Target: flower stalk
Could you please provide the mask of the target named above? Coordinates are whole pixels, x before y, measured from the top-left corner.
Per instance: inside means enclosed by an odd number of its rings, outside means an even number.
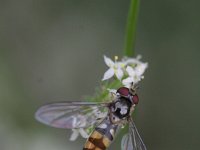
[[[139,0],[131,0],[130,5],[127,21],[125,36],[124,49],[124,55],[130,57],[134,56],[135,54],[135,49],[136,37],[136,33],[137,21],[139,9]]]

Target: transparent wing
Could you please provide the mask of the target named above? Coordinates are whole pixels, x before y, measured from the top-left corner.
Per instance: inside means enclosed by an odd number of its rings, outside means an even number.
[[[39,108],[35,114],[35,118],[42,123],[43,123],[50,126],[58,128],[66,128],[70,129],[75,128],[86,128],[99,122],[104,118],[107,116],[109,103],[105,103],[85,102],[61,102],[57,103],[53,103],[45,105]]]
[[[122,139],[121,145],[121,149],[124,150],[147,150],[145,145],[142,140],[135,125],[133,121],[131,120],[129,124],[129,133],[125,134]]]

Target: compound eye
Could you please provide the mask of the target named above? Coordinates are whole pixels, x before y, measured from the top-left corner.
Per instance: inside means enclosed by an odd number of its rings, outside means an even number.
[[[136,94],[132,96],[132,101],[134,104],[138,104],[139,100],[139,98],[137,94]]]
[[[129,94],[129,89],[125,87],[122,87],[118,89],[117,92],[118,93],[123,96],[127,97]]]

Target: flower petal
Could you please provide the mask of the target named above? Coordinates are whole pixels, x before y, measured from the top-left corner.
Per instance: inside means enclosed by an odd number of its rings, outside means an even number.
[[[114,69],[113,68],[109,68],[104,74],[104,76],[102,80],[102,81],[106,80],[110,78],[114,75]]]
[[[140,63],[142,64],[138,64],[138,65],[135,69],[137,76],[141,76],[144,72],[146,69],[148,65],[147,63]]]
[[[130,85],[133,81],[133,77],[129,77],[123,80],[122,81],[123,85],[128,86],[126,85]]]
[[[123,62],[127,65],[131,64],[131,65],[139,63],[137,62],[139,61],[135,58],[127,58],[127,57],[123,59]]]
[[[133,77],[135,75],[135,71],[132,67],[128,66],[127,66],[126,70],[129,76]]]
[[[75,141],[78,137],[79,136],[79,132],[78,129],[72,129],[72,133],[73,132],[71,135],[69,140],[71,141]]]
[[[120,81],[121,79],[122,78],[124,74],[121,68],[118,68],[116,71],[116,76]]]
[[[89,136],[87,132],[82,128],[80,128],[79,131],[80,133],[83,138],[88,138]]]
[[[110,67],[114,65],[114,62],[109,58],[104,55],[104,61],[108,67]]]

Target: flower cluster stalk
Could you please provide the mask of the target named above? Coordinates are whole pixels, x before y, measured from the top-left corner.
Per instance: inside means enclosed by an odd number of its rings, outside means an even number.
[[[124,55],[130,57],[134,56],[135,55],[135,51],[136,35],[137,20],[139,9],[139,0],[131,0],[130,5],[127,21],[125,36],[124,51]]]

